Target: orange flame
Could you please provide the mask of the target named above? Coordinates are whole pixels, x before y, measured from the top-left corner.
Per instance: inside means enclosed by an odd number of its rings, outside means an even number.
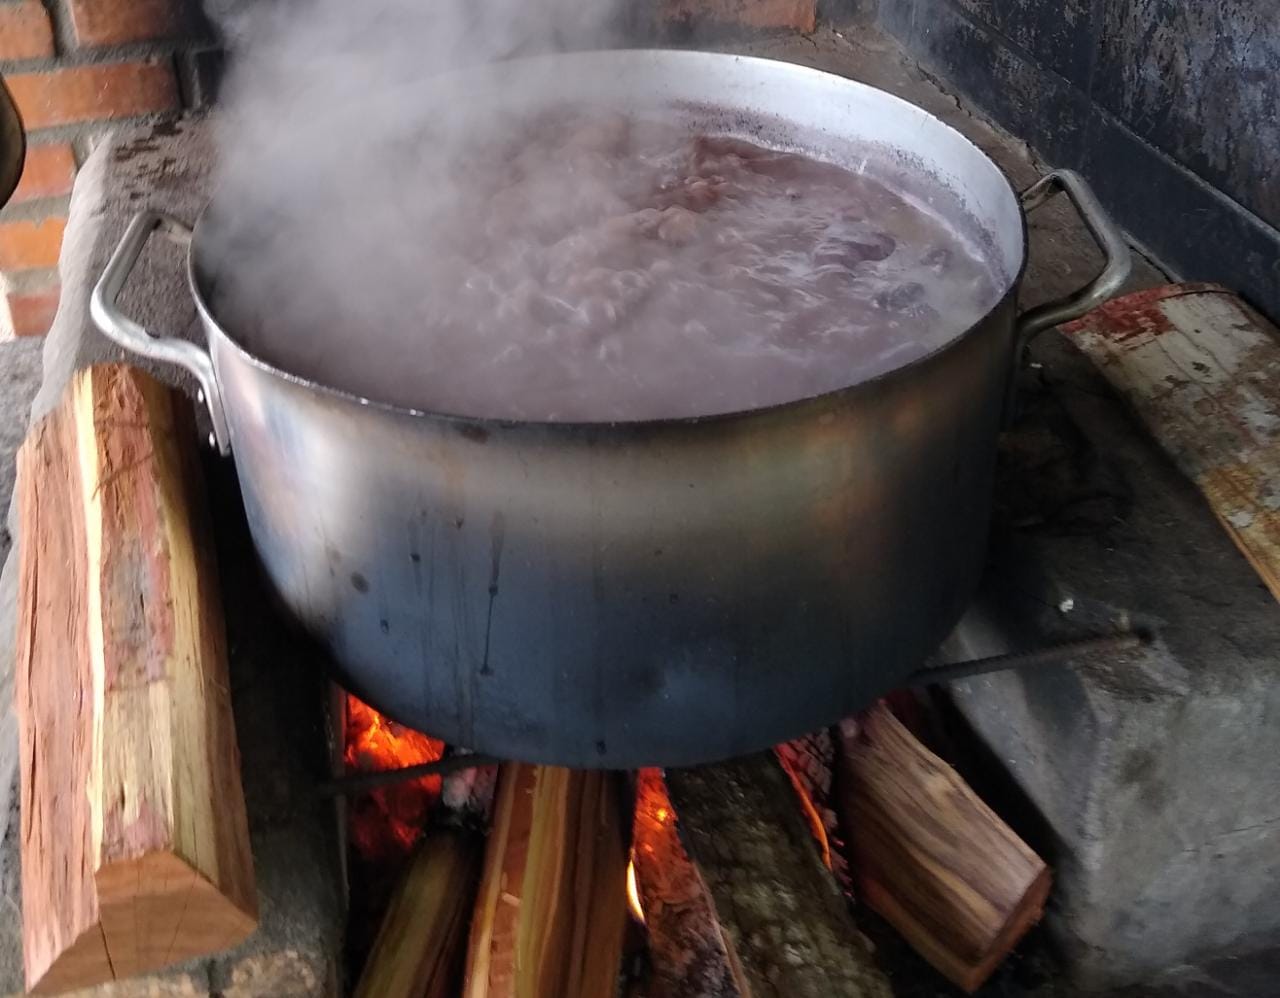
[[[642,925],[646,924],[646,920],[639,894],[636,876],[634,857],[632,857],[628,865],[626,886],[629,906],[633,918]]]
[[[430,808],[438,798],[441,787],[441,776],[428,776],[373,790],[351,803],[350,831],[353,845],[365,859],[387,858],[406,853],[418,838]],[[443,755],[444,743],[390,720],[354,696],[347,694],[344,760],[349,772],[374,772],[438,760]]]

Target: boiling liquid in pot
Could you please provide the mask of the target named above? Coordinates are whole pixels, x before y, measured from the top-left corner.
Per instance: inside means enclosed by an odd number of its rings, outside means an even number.
[[[801,155],[692,129],[679,116],[568,108],[540,114],[454,152],[430,184],[448,195],[415,201],[412,151],[396,181],[406,225],[420,242],[367,237],[362,223],[343,234],[345,252],[386,256],[383,272],[397,274],[395,322],[368,321],[357,296],[387,294],[383,288],[336,288],[319,279],[300,309],[249,261],[222,291],[219,312],[251,351],[284,370],[370,398],[436,412],[522,420],[605,421],[708,415],[787,402],[855,384],[930,353],[961,333],[995,305],[1005,282],[982,249],[978,229],[896,189],[886,170],[857,172]],[[304,277],[319,246],[291,245],[292,273]]]

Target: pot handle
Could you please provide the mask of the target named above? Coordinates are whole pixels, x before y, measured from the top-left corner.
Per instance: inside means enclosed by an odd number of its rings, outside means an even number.
[[[1132,261],[1129,247],[1083,177],[1070,169],[1054,169],[1019,195],[1024,214],[1028,214],[1060,192],[1065,192],[1106,258],[1104,268],[1092,281],[1076,292],[1028,310],[1018,320],[1015,333],[1015,368],[1023,360],[1028,343],[1044,330],[1079,317],[1108,299],[1120,288],[1130,273]]]
[[[211,359],[207,351],[184,339],[153,336],[137,322],[120,311],[117,301],[150,235],[157,229],[178,246],[189,247],[193,231],[180,221],[156,211],[146,210],[134,216],[94,288],[90,300],[90,314],[96,326],[108,337],[126,350],[152,360],[174,364],[190,372],[201,386],[197,398],[207,406],[213,429],[209,441],[224,457],[230,453],[230,439],[219,387]]]

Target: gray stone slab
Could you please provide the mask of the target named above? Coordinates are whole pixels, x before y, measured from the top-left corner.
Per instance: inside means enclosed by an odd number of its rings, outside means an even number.
[[[1145,434],[1083,356],[1056,337],[1036,345],[1040,383],[1028,394],[1031,411],[1011,439],[1009,469],[986,592],[953,640],[955,657],[983,656],[1130,625],[1150,628],[1159,638],[1145,654],[1084,660],[1078,667],[996,675],[953,685],[954,703],[1037,812],[1038,841],[1058,875],[1049,921],[1076,981],[1091,988],[1158,979],[1186,966],[1280,944],[1280,767],[1280,683],[1280,609],[1213,517],[1201,496]]]
[[[92,991],[94,995],[319,996],[337,995],[341,986],[340,960],[345,899],[335,807],[317,798],[311,788],[328,774],[329,751],[324,730],[328,687],[318,657],[273,614],[256,569],[231,466],[211,456],[206,463],[231,657],[231,683],[261,914],[260,928],[245,944],[228,953]],[[208,168],[212,150],[207,122],[196,119],[142,131],[116,133],[101,144],[79,172],[61,259],[62,303],[44,349],[44,380],[34,400],[34,419],[56,406],[73,371],[96,361],[123,359],[120,351],[94,330],[88,315],[89,293],[132,214],[143,207],[157,208],[192,221],[208,195]],[[15,722],[12,709],[13,632],[17,557],[9,557],[0,578],[0,873],[0,995],[19,994],[22,990]],[[168,335],[195,335],[194,311],[185,288],[182,253],[159,239],[148,248],[122,300],[125,308],[149,329]],[[160,378],[180,383],[171,369],[153,369]]]

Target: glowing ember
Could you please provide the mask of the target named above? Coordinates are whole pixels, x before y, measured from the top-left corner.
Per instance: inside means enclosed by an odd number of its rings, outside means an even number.
[[[822,857],[824,864],[828,870],[833,870],[831,847],[825,824],[817,808],[806,784],[786,755],[779,755],[779,761],[790,780],[795,791],[797,801],[809,826]]]
[[[831,730],[824,729],[775,747],[777,757],[789,776],[803,812],[821,849],[824,860],[844,891],[852,895],[852,885],[837,816],[834,807],[836,755],[836,744]]]
[[[428,776],[376,789],[352,801],[349,828],[353,848],[365,859],[388,859],[407,853],[419,836],[430,808],[438,798],[441,787],[441,776]],[[374,772],[438,760],[444,752],[444,743],[391,721],[354,696],[347,694],[344,760],[349,772]]]

